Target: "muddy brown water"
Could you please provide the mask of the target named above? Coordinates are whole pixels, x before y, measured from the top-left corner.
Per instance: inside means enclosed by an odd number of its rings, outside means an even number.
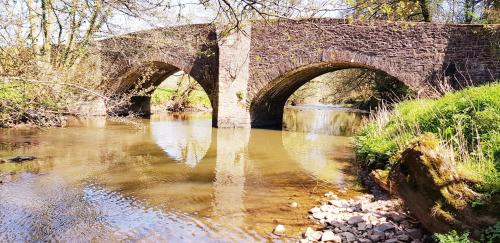
[[[356,180],[353,161],[352,142],[350,137],[298,132],[256,129],[217,129],[211,127],[210,113],[169,113],[154,116],[148,120],[134,120],[142,126],[119,123],[104,119],[79,120],[69,127],[38,130],[0,129],[0,158],[10,158],[19,155],[33,155],[39,159],[21,164],[7,163],[0,164],[0,234],[0,241],[61,241],[65,242],[112,241],[226,242],[293,241],[313,222],[308,218],[307,210],[316,204],[325,192],[347,188],[346,197],[358,193],[352,189]],[[277,223],[286,226],[286,236],[277,237],[271,233]],[[292,202],[300,203],[298,208],[289,207]]]

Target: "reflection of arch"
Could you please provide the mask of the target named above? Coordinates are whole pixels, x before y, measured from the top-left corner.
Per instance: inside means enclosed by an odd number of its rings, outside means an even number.
[[[155,142],[168,156],[177,161],[183,163],[192,168],[196,166],[206,155],[212,143],[212,131],[211,122],[209,118],[202,115],[190,121],[188,120],[183,120],[182,117],[178,120],[177,119],[166,121],[153,121],[150,126],[152,136]]]
[[[394,78],[399,80],[407,85],[410,84],[406,79],[397,76],[399,75],[391,70],[387,72],[375,67],[352,61],[353,62],[321,62],[302,66],[287,72],[266,84],[255,96],[252,101],[250,108],[251,119],[253,127],[273,126],[281,126],[284,106],[288,98],[300,87],[312,79],[323,74],[344,69],[357,68],[362,68],[372,70]]]

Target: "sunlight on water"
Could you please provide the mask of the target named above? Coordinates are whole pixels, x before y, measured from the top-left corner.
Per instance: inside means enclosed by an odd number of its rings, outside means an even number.
[[[0,164],[0,229],[0,241],[134,241],[138,240],[159,241],[255,241],[280,240],[270,233],[276,224],[284,224],[288,230],[284,239],[295,239],[311,222],[307,217],[307,211],[324,192],[350,185],[354,178],[353,173],[351,140],[347,137],[257,129],[216,129],[211,127],[210,113],[172,113],[152,117],[151,120],[139,120],[145,127],[135,127],[102,119],[82,120],[74,127],[39,130],[0,130],[0,158],[8,158],[20,155],[34,155],[40,159],[18,165],[10,163]],[[289,208],[290,202],[299,202],[300,208]]]

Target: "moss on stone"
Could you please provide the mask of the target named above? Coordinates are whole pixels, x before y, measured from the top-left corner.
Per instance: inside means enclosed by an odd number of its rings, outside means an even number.
[[[471,189],[465,180],[461,179],[456,170],[453,163],[446,158],[439,149],[439,141],[433,134],[424,134],[411,143],[401,154],[401,159],[395,164],[389,178],[394,184],[398,194],[412,212],[426,228],[434,232],[447,232],[453,229],[466,230],[473,232],[478,232],[482,229],[497,222],[500,218],[495,204],[491,204],[481,209],[471,207],[473,202],[482,196]]]

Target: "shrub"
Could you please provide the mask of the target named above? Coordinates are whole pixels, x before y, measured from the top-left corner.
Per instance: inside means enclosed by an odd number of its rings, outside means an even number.
[[[393,161],[397,160],[398,151],[403,150],[414,137],[427,132],[433,133],[441,139],[442,146],[452,151],[453,158],[457,163],[457,168],[461,176],[471,181],[476,182],[475,189],[481,192],[496,193],[500,191],[500,83],[468,88],[464,90],[450,93],[438,99],[421,99],[405,101],[396,105],[390,113],[386,107],[381,107],[377,113],[371,116],[371,121],[362,128],[356,139],[356,151],[358,158],[371,168],[390,168]]]
[[[469,233],[467,232],[460,234],[453,230],[445,234],[441,234],[437,233],[434,235],[440,243],[471,243],[472,241],[468,239]]]

